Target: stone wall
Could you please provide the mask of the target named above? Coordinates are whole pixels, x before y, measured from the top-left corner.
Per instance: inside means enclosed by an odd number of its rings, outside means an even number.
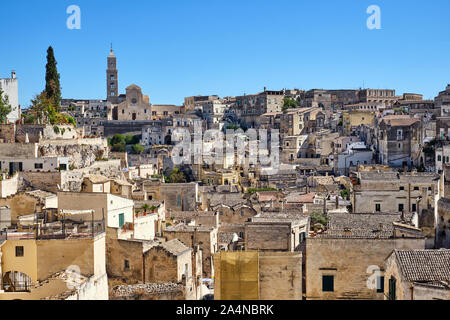
[[[289,224],[265,223],[256,223],[252,224],[246,224],[245,229],[245,250],[262,250],[285,251],[291,251],[291,228]]]
[[[421,249],[425,249],[425,239],[363,239],[341,238],[307,238],[306,243],[306,292],[308,300],[362,299],[375,300],[383,300],[383,293],[377,293],[375,289],[368,289],[367,282],[373,273],[369,268],[377,267],[383,270],[384,266],[384,261],[393,249],[406,250]],[[334,276],[334,292],[322,292],[322,276]]]
[[[8,179],[0,180],[0,198],[5,198],[12,195],[16,194],[18,190],[19,179],[19,175],[17,174],[12,177],[13,178]]]
[[[164,231],[163,236],[169,241],[174,239],[178,239],[182,242],[187,246],[191,248],[195,248],[195,245],[200,245],[200,249],[202,250],[202,254],[203,274],[205,278],[211,278],[214,273],[214,269],[212,261],[212,255],[216,252],[210,248],[215,246],[217,251],[217,229],[213,229],[216,231],[199,231],[195,232],[183,231]]]
[[[16,141],[20,143],[25,143],[26,139],[27,134],[28,136],[29,143],[39,143],[40,137],[42,137],[44,131],[45,125],[37,125],[26,124],[22,125],[18,125],[17,127],[16,134]]]
[[[259,252],[259,268],[260,290],[260,300],[302,300],[302,253],[263,252]]]
[[[16,130],[15,124],[0,124],[0,143],[15,143],[15,128]]]
[[[118,277],[124,279],[128,284],[143,283],[143,243],[138,241],[118,240],[117,237],[117,230],[115,229],[107,228],[107,234],[108,234],[106,250],[106,266],[108,277]],[[129,270],[125,270],[125,260],[128,260],[129,266]]]
[[[34,189],[46,191],[55,193],[59,191],[58,184],[62,189],[63,183],[63,171],[59,172],[27,172],[19,172],[20,180],[20,185],[19,189],[23,191],[29,189]]]
[[[39,156],[44,157],[68,157],[70,166],[76,169],[84,168],[90,166],[97,160],[108,158],[109,150],[108,146],[104,143],[105,141],[101,139],[81,139],[74,141],[70,140],[70,144],[67,140],[56,141],[46,140],[41,141],[39,148]]]
[[[112,120],[109,121],[104,121],[103,125],[104,127],[104,133],[105,137],[109,137],[115,134],[141,134],[143,126],[150,125],[154,122],[150,120],[124,121],[120,121]]]
[[[148,284],[128,286],[117,286],[113,288],[110,293],[110,300],[165,300],[163,301],[172,300],[186,300],[186,296],[185,294],[186,290],[183,285],[179,284],[168,283],[164,284]]]
[[[38,145],[34,143],[24,144],[26,143],[2,143],[0,149],[0,158],[36,158],[38,154],[37,149],[38,151]],[[3,170],[7,168],[2,168]]]

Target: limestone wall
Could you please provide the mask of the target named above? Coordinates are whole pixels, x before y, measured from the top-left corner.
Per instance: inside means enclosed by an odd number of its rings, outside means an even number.
[[[302,253],[263,252],[259,252],[259,268],[260,290],[260,300],[302,300]]]
[[[0,158],[36,158],[38,155],[38,145],[34,143],[24,144],[26,143],[2,143],[0,149]],[[7,168],[2,168],[3,171]]]
[[[383,300],[383,293],[377,293],[375,289],[368,289],[367,282],[372,273],[368,273],[368,268],[375,266],[384,269],[384,261],[392,251],[394,249],[425,249],[425,239],[367,239],[333,238],[307,238],[306,243],[306,287],[307,299],[323,299],[327,300],[342,299],[358,299]],[[334,276],[334,292],[322,292],[322,276]]]
[[[17,174],[12,177],[13,178],[2,180],[0,182],[0,198],[5,198],[12,195],[16,194],[18,190],[18,182],[19,184],[18,174]]]

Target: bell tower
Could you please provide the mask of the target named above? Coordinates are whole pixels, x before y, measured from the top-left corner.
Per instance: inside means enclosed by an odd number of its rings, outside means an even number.
[[[111,46],[111,50],[109,55],[107,59],[107,72],[106,70],[107,76],[106,82],[107,88],[107,101],[109,101],[113,103],[117,100],[118,94],[118,80],[117,59],[113,51],[112,44]]]

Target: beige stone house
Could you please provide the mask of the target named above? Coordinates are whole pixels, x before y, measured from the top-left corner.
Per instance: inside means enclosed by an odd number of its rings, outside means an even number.
[[[280,213],[261,213],[251,219],[251,221],[245,223],[245,250],[248,251],[254,250],[265,251],[277,251],[292,252],[297,251],[298,247],[304,242],[309,231],[309,217],[295,214],[293,215]]]
[[[36,240],[34,232],[26,233],[8,233],[7,241],[0,239],[0,300],[108,300],[108,286],[105,265],[105,234],[103,229],[95,233],[74,233],[66,234],[66,237],[57,236]]]
[[[218,252],[218,228],[203,226],[191,226],[183,224],[177,224],[179,225],[168,227],[163,231],[163,237],[169,241],[174,239],[178,239],[190,248],[194,248],[198,245],[202,251],[203,276],[206,278],[214,277],[213,255]]]
[[[306,240],[306,299],[311,300],[384,300],[384,259],[395,249],[404,250],[425,249],[425,238],[420,230],[411,225],[409,218],[405,222],[399,214],[329,214],[329,220],[326,231],[311,234]]]
[[[385,261],[384,283],[385,293],[385,299],[394,300],[450,300],[450,250],[395,250],[389,255]]]
[[[107,177],[100,175],[95,175],[91,174],[93,175],[86,175],[83,179],[83,181],[81,185],[81,192],[85,192],[92,193],[96,192],[99,193],[109,193],[111,189],[111,181]]]

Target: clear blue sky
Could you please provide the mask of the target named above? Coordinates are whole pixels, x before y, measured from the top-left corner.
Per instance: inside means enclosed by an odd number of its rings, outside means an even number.
[[[27,107],[32,96],[44,90],[46,54],[48,45],[54,46],[64,98],[106,99],[105,81],[106,59],[112,41],[118,60],[120,94],[132,83],[139,85],[152,103],[166,103],[181,104],[184,97],[201,94],[235,95],[260,92],[264,86],[274,90],[285,88],[311,89],[316,88],[344,88],[355,89],[363,86],[373,88],[395,88],[398,94],[405,92],[423,93],[425,98],[434,98],[450,81],[450,1],[378,0],[316,0],[312,1],[296,0],[261,1],[247,0],[195,0],[164,1],[46,0],[40,1],[16,0],[0,2],[0,77],[8,77],[11,69],[15,69],[19,78],[19,94],[22,107]],[[367,7],[373,3],[381,7],[382,30],[370,30],[366,28]],[[81,30],[66,29],[66,8],[73,3],[81,8]]]

